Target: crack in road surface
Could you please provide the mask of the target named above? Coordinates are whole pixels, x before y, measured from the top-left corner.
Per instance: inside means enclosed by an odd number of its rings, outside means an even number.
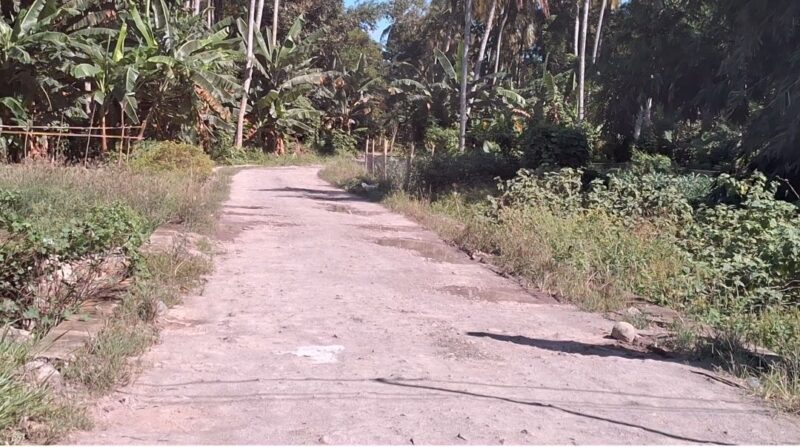
[[[317,177],[317,167],[241,170],[233,179],[231,195],[222,211],[220,240],[224,249],[201,296],[191,296],[170,312],[159,344],[143,357],[144,369],[133,383],[100,400],[92,412],[97,424],[93,430],[74,434],[76,443],[313,444],[446,444],[799,443],[800,427],[796,418],[773,412],[764,404],[705,374],[700,366],[630,350],[604,339],[613,324],[606,319],[522,290],[514,281],[498,276],[407,219],[328,185]]]

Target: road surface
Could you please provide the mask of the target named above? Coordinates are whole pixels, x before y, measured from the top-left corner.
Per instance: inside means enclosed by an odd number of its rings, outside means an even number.
[[[144,369],[133,383],[102,399],[92,411],[96,428],[73,435],[76,443],[307,444],[440,444],[799,443],[799,420],[775,412],[740,389],[714,379],[715,373],[698,366],[629,350],[606,338],[613,322],[525,291],[449,246],[412,221],[332,187],[318,178],[316,167],[241,170],[233,179],[231,195],[221,216],[219,236],[224,253],[215,258],[216,267],[204,289],[167,313],[160,341],[143,359]]]

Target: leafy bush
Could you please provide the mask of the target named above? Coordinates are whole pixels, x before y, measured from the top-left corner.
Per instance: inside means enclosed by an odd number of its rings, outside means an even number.
[[[4,234],[0,241],[0,323],[15,322],[26,320],[38,320],[46,327],[57,322],[70,307],[84,299],[88,289],[82,284],[78,287],[69,286],[72,283],[53,284],[47,288],[54,296],[40,296],[42,281],[50,283],[54,280],[50,276],[69,262],[83,258],[88,255],[103,254],[119,250],[132,258],[144,237],[144,221],[130,208],[121,204],[114,204],[108,207],[93,208],[82,218],[74,218],[62,226],[55,226],[47,231],[36,229],[30,223],[13,212],[0,210],[0,231]],[[100,263],[90,261],[85,272],[74,272],[70,275],[93,275]],[[89,279],[81,277],[75,280],[81,282]],[[8,192],[0,195],[10,197]]]
[[[178,142],[163,141],[144,144],[137,148],[129,165],[135,170],[155,172],[170,171],[181,171],[200,178],[209,178],[213,171],[214,163],[208,155],[200,147]]]
[[[694,175],[682,176],[650,173],[641,175],[631,172],[611,174],[587,182],[585,170],[565,168],[559,171],[538,173],[528,170],[521,170],[515,178],[498,186],[502,194],[496,204],[501,205],[524,206],[534,205],[546,208],[558,215],[568,215],[582,212],[589,209],[600,210],[611,216],[615,216],[629,226],[635,225],[646,219],[655,224],[667,223],[671,224],[689,222],[692,218],[692,205],[709,192],[711,181],[707,176]]]
[[[707,283],[707,305],[724,309],[726,314],[743,315],[762,312],[771,309],[790,309],[800,305],[800,245],[800,230],[797,205],[774,199],[779,184],[775,182],[768,182],[764,174],[756,173],[746,180],[736,180],[726,175],[719,178],[716,184],[744,193],[740,205],[721,203],[716,205],[699,207],[695,214],[695,222],[683,244],[700,271],[704,272]]]
[[[332,149],[334,154],[354,154],[358,152],[358,141],[356,137],[341,131],[334,131],[331,138]]]
[[[470,130],[470,136],[477,146],[486,152],[495,151],[506,155],[518,153],[521,140],[523,125],[522,119],[501,114],[475,124]]]
[[[529,168],[537,168],[541,166],[556,167],[580,167],[586,165],[590,159],[590,150],[588,142],[584,133],[580,128],[564,127],[548,125],[533,124],[527,128],[524,134],[522,146],[522,166]]]
[[[432,154],[458,154],[459,130],[456,128],[442,128],[435,124],[431,124],[426,130],[425,135],[425,146]]]
[[[677,126],[675,130],[667,133],[665,140],[665,149],[672,153],[675,160],[681,164],[690,167],[700,169],[711,169],[727,171],[735,167],[735,162],[741,150],[742,131],[723,122],[715,122],[709,129],[704,129],[701,122],[693,121],[687,121]]]
[[[604,233],[612,232],[621,240],[646,228],[658,235],[653,239],[675,246],[683,267],[658,277],[658,281],[631,278],[629,292],[640,294],[656,302],[689,308],[720,330],[731,330],[748,340],[785,353],[792,352],[800,341],[800,322],[796,310],[800,302],[800,232],[797,205],[775,199],[779,184],[758,173],[741,180],[725,175],[713,180],[706,176],[653,173],[621,172],[585,183],[582,170],[567,169],[539,174],[523,169],[517,177],[499,185],[501,195],[493,201],[492,217],[499,226],[515,210],[532,210],[528,214],[545,212],[565,221],[561,225],[590,217]],[[574,233],[570,245],[573,249],[596,239],[597,235]],[[599,258],[597,268],[617,270],[613,258]],[[612,250],[614,257],[640,256],[639,250]],[[569,262],[576,255],[570,255],[559,262]],[[786,315],[778,324],[774,315]],[[655,261],[636,258],[645,264]]]
[[[650,154],[639,151],[634,151],[631,161],[631,170],[636,174],[663,173],[669,173],[673,172],[671,159],[665,155],[655,154]]]

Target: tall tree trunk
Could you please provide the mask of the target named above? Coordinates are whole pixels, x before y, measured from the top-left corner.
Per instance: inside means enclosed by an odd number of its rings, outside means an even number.
[[[497,0],[492,0],[492,4],[491,4],[483,35],[481,39],[479,50],[478,59],[475,65],[474,72],[474,78],[477,79],[481,76],[481,70],[486,51],[487,44],[493,27],[496,8],[497,6]]]
[[[194,0],[194,15],[199,15],[201,10],[201,0]]]
[[[652,123],[651,119],[651,115],[653,99],[651,97],[646,100],[645,105],[640,105],[639,111],[638,111],[634,125],[634,135],[633,133],[634,142],[638,142],[640,140],[642,132],[650,127]]]
[[[510,8],[504,7],[502,14],[503,18],[501,22],[499,29],[498,27],[497,39],[494,58],[494,64],[493,73],[496,74],[499,72],[500,64],[503,35],[508,19],[509,14],[508,10]]]
[[[584,0],[584,4],[583,17],[581,25],[581,43],[580,47],[579,80],[578,114],[578,120],[579,122],[583,121],[585,112],[585,79],[587,31],[589,14],[590,0]]]
[[[278,15],[280,3],[280,0],[274,0],[273,9],[272,32],[272,38],[273,42],[277,45],[278,28]]]
[[[605,11],[607,6],[607,0],[603,0],[601,6],[595,37],[593,51],[592,64],[596,63],[600,41]]]
[[[255,23],[255,30],[260,30],[262,25],[263,9],[263,7],[258,7],[256,12]]]
[[[468,118],[467,103],[467,96],[468,58],[471,36],[472,8],[472,0],[465,0],[465,10],[463,44],[463,51],[461,57],[461,61],[462,65],[461,70],[460,105],[459,149],[463,153],[465,149],[467,120]]]
[[[579,46],[580,24],[580,14],[581,10],[580,5],[580,0],[576,0],[576,13],[574,29],[573,49],[573,53],[577,58],[579,55]]]
[[[255,27],[256,7],[257,9],[256,0],[251,0],[248,18],[248,32],[247,36],[245,77],[243,84],[243,91],[237,123],[237,127],[235,141],[235,148],[241,148],[243,144],[243,129],[245,116],[248,103],[248,96],[253,74],[253,59],[254,47],[253,43]],[[263,9],[263,0],[259,0],[260,5]]]

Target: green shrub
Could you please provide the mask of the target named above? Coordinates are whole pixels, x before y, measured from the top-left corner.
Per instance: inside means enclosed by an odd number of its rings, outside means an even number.
[[[638,174],[631,172],[611,174],[586,182],[586,172],[579,169],[565,168],[557,171],[538,174],[529,170],[521,170],[517,177],[500,185],[501,196],[496,205],[527,206],[534,205],[547,208],[557,215],[566,215],[578,213],[588,209],[600,210],[611,216],[615,216],[628,226],[633,226],[645,219],[654,224],[672,224],[690,222],[692,218],[693,205],[710,191],[711,180],[707,176],[696,175]]]
[[[469,136],[473,140],[477,147],[487,152],[498,152],[507,155],[516,154],[519,150],[521,139],[521,132],[517,130],[523,126],[522,122],[506,115],[501,114],[481,122],[476,123],[470,130]]]
[[[735,167],[735,161],[740,153],[742,134],[741,130],[721,122],[716,122],[709,128],[704,128],[700,121],[688,121],[678,125],[675,130],[668,133],[664,150],[670,151],[676,161],[685,166],[698,169],[709,169],[727,171]]]
[[[214,163],[208,155],[200,147],[178,142],[162,141],[143,144],[135,150],[130,166],[135,170],[152,172],[175,171],[183,172],[195,177],[204,178],[210,177],[213,171]]]
[[[431,124],[426,130],[425,135],[425,146],[430,153],[437,154],[456,154],[460,151],[458,149],[459,137],[459,130],[456,128],[443,128],[435,124]]]
[[[708,305],[726,311],[721,315],[747,315],[773,309],[791,309],[800,305],[800,290],[796,286],[800,281],[800,230],[797,206],[774,198],[779,185],[775,182],[768,182],[764,174],[756,173],[746,180],[737,180],[725,175],[716,182],[743,194],[741,203],[734,205],[725,203],[699,207],[695,214],[695,223],[683,244],[700,270],[706,273]]]
[[[657,154],[650,154],[639,151],[634,151],[631,161],[631,170],[635,174],[666,173],[673,173],[672,162],[668,156]]]
[[[83,258],[88,255],[101,254],[119,250],[131,258],[136,258],[136,250],[142,242],[145,234],[143,220],[130,208],[120,203],[105,207],[96,207],[80,218],[74,218],[60,226],[56,225],[46,230],[38,229],[16,214],[0,212],[0,231],[5,235],[0,238],[0,308],[0,323],[18,322],[24,320],[36,320],[38,327],[46,328],[58,322],[70,307],[84,299],[87,291],[80,287],[53,285],[58,291],[55,296],[39,297],[36,292],[39,283],[60,268],[63,263]],[[42,298],[47,298],[46,302],[41,302]]]
[[[358,152],[358,139],[354,136],[338,130],[333,132],[331,139],[332,148],[334,154],[354,154]]]
[[[620,172],[584,184],[582,170],[567,169],[539,174],[523,169],[515,179],[499,184],[501,195],[493,200],[494,208],[490,215],[501,225],[513,210],[532,210],[537,213],[546,212],[564,221],[560,225],[591,216],[604,233],[614,233],[620,241],[644,228],[651,228],[658,236],[651,241],[673,245],[682,261],[682,268],[658,277],[658,281],[647,280],[638,273],[631,277],[627,291],[642,295],[655,302],[689,308],[719,330],[735,332],[750,341],[784,353],[792,352],[800,341],[800,322],[795,311],[800,303],[800,232],[797,206],[774,198],[779,185],[758,173],[740,181],[724,174],[713,181],[707,176],[654,173]],[[595,257],[605,270],[619,271],[613,258],[635,256],[642,252],[629,246],[617,249],[606,245],[610,258]],[[573,249],[591,241],[597,242],[598,235],[574,233],[570,245]],[[558,261],[573,265],[576,254]],[[777,324],[774,315],[787,315]],[[635,257],[632,262],[651,263]]]
[[[523,137],[522,150],[522,166],[528,168],[536,168],[544,166],[553,167],[580,167],[586,165],[590,159],[590,148],[583,130],[578,128],[533,124],[526,129]]]

